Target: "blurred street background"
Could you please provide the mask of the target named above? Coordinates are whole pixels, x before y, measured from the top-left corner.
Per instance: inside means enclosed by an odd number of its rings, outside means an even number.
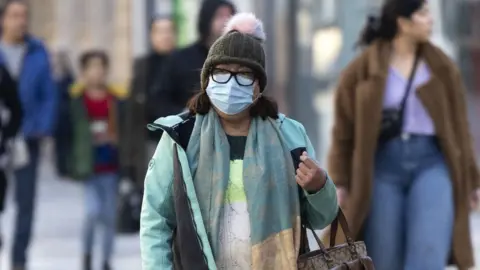
[[[310,136],[318,148],[319,158],[324,161],[331,123],[332,103],[332,91],[337,81],[339,73],[358,52],[354,47],[360,31],[368,15],[377,13],[382,0],[238,0],[234,2],[239,11],[251,11],[263,20],[268,36],[266,44],[268,53],[269,93],[278,99],[283,111],[305,124]],[[150,52],[149,29],[152,18],[155,14],[173,14],[178,32],[178,46],[183,47],[197,39],[197,16],[202,0],[30,0],[30,29],[32,33],[42,38],[53,51],[66,51],[74,64],[80,53],[88,49],[97,48],[107,50],[112,61],[110,80],[128,88],[132,75],[132,66],[135,58]],[[433,41],[448,53],[460,66],[468,88],[471,116],[476,118],[479,112],[480,72],[480,1],[470,0],[435,0],[429,2],[435,18]],[[480,122],[471,120],[475,137],[480,137]],[[480,140],[477,140],[477,148],[480,153]],[[73,65],[74,70],[78,72],[78,65]]]
[[[283,112],[303,123],[317,150],[317,159],[325,165],[333,114],[333,91],[340,72],[358,52],[354,48],[358,35],[368,15],[377,13],[382,0],[233,0],[239,11],[252,11],[264,21],[267,34],[267,69],[269,81],[266,92],[277,99]],[[74,75],[79,74],[78,58],[85,50],[96,49],[105,50],[111,61],[109,80],[128,91],[132,81],[134,60],[145,55],[151,50],[149,31],[152,18],[158,14],[171,14],[176,26],[178,47],[186,46],[197,39],[197,16],[202,0],[29,0],[29,32],[43,40],[51,53],[63,52],[67,54]],[[43,145],[39,173],[33,243],[30,248],[29,265],[31,270],[49,270],[80,269],[82,259],[80,234],[84,216],[83,187],[77,183],[61,179],[54,169],[55,161],[51,142]],[[459,65],[467,87],[468,105],[476,151],[480,155],[480,63],[480,1],[476,0],[429,0],[435,21],[433,41],[448,53]],[[113,263],[114,269],[126,270],[140,269],[139,239],[136,234],[118,236]],[[0,269],[8,269],[14,219],[14,205],[10,188],[5,212],[2,218],[2,228],[5,244],[0,259]],[[477,261],[480,261],[480,214],[474,214],[471,221]],[[0,5],[4,5],[8,0],[0,0]],[[95,258],[96,265],[102,263]]]

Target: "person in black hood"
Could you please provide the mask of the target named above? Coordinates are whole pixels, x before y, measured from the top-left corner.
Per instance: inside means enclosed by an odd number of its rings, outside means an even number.
[[[200,37],[196,42],[189,46],[172,53],[163,71],[161,82],[161,87],[162,91],[169,92],[172,98],[172,103],[175,107],[175,111],[171,113],[179,113],[186,108],[186,103],[200,88],[200,72],[202,68],[210,47],[221,34],[224,27],[229,18],[236,13],[236,7],[229,1],[219,0],[204,0],[198,18],[197,30]],[[160,114],[158,117],[165,116]]]
[[[140,58],[135,61],[133,72],[134,76],[131,85],[131,94],[127,102],[126,117],[125,134],[128,134],[126,143],[128,148],[127,160],[129,167],[129,178],[137,183],[143,182],[145,171],[147,167],[149,156],[153,155],[152,149],[154,150],[159,138],[154,136],[146,130],[145,126],[159,117],[169,115],[177,111],[168,92],[161,90],[160,86],[161,73],[165,66],[167,58],[175,47],[176,34],[173,19],[167,15],[157,15],[152,20],[150,26],[150,40],[152,49],[149,54]]]
[[[8,181],[7,180],[7,173],[8,169],[11,165],[14,138],[18,133],[22,123],[23,112],[17,91],[18,91],[16,83],[9,73],[5,65],[0,65],[0,111],[5,112],[9,115],[8,119],[4,119],[4,117],[0,117],[0,226],[1,224],[1,217],[4,211]],[[0,250],[2,245],[1,231],[0,233]]]

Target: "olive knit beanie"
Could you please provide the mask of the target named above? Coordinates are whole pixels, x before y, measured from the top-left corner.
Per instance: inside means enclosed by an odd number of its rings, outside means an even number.
[[[263,44],[265,40],[265,35],[262,22],[251,13],[238,13],[232,17],[225,27],[224,33],[220,38],[216,40],[210,48],[207,58],[203,66],[201,74],[201,88],[203,92],[206,89],[211,71],[217,64],[229,64],[233,63],[242,65],[251,68],[259,81],[260,90],[263,91],[266,85],[267,81],[265,69],[265,54]]]

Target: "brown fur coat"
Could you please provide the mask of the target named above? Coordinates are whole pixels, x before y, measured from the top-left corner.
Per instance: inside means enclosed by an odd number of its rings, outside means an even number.
[[[387,42],[377,41],[369,47],[349,65],[342,75],[335,97],[335,115],[331,149],[329,153],[329,173],[337,186],[345,187],[350,194],[344,209],[354,237],[358,238],[370,206],[374,160],[380,126],[383,96],[388,70],[391,46]],[[452,256],[454,263],[461,269],[466,269],[474,264],[469,224],[469,198],[472,191],[480,185],[467,119],[464,88],[459,71],[450,59],[438,48],[430,44],[423,44],[421,51],[422,58],[429,67],[432,74],[430,81],[417,89],[417,94],[432,118],[440,144],[450,170],[454,190],[455,218],[452,247]]]

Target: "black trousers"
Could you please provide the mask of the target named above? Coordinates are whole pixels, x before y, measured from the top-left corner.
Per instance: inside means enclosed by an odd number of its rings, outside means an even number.
[[[6,174],[4,170],[0,170],[0,214],[3,213],[5,205],[6,196],[7,190],[7,179]]]

